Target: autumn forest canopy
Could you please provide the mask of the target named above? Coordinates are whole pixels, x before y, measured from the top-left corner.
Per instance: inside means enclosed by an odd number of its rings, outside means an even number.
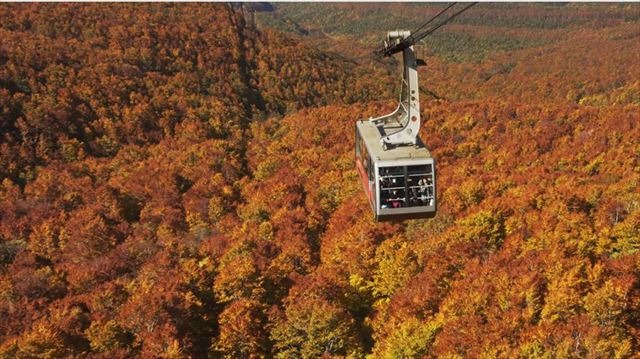
[[[437,357],[571,358],[634,357],[640,349],[640,5],[636,3],[568,4],[479,4],[429,38],[420,50],[428,65],[420,68],[422,136],[438,165],[438,214],[434,219],[375,224],[354,166],[354,121],[390,112],[396,105],[400,73],[399,60],[370,57],[388,29],[414,28],[441,10],[444,4],[278,3],[242,7],[223,3],[173,4],[0,4],[0,358],[125,357],[208,358],[406,358]]]

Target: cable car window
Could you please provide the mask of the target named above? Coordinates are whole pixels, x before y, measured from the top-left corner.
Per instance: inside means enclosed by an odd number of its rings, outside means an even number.
[[[432,170],[432,165],[420,165],[418,166],[408,166],[407,171],[407,180],[409,197],[408,206],[434,206],[434,186]]]
[[[360,155],[364,169],[364,171],[367,175],[369,179],[370,181],[372,177],[372,168],[369,154],[366,148],[366,146],[364,146],[364,142],[358,135],[359,139],[359,149]]]
[[[407,170],[409,175],[413,174],[417,174],[432,173],[432,166],[431,164],[428,164],[424,165],[420,165],[408,166]]]
[[[398,208],[405,207],[407,203],[406,193],[405,166],[395,166],[393,167],[382,167],[379,169],[380,183],[379,187],[380,189],[380,208]]]
[[[426,165],[404,166],[381,167],[379,170],[380,208],[386,209],[391,208],[413,207],[424,206],[433,206],[435,203],[434,192],[434,181],[432,165],[428,164]]]
[[[380,175],[383,176],[404,176],[404,166],[394,166],[392,167],[384,167],[380,168]]]

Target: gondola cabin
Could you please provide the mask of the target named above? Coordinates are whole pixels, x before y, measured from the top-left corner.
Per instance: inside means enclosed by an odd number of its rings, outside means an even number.
[[[417,66],[424,66],[424,61],[416,58],[413,46],[415,40],[409,31],[390,31],[387,35],[384,48],[380,52],[387,57],[401,51],[403,55],[403,70],[399,103],[395,111],[380,117],[357,121],[355,133],[355,148],[356,166],[361,178],[366,196],[371,205],[376,220],[397,220],[435,217],[437,205],[436,192],[436,170],[434,160],[419,136],[421,122]]]
[[[435,163],[429,152],[418,136],[415,145],[384,149],[380,139],[380,127],[369,121],[364,120],[356,122],[355,147],[356,165],[367,197],[377,221],[431,218],[435,216],[437,207],[436,194],[436,178]]]

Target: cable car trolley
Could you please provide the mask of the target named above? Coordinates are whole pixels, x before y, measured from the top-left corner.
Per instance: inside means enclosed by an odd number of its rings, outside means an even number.
[[[387,115],[357,121],[355,131],[355,147],[356,166],[361,178],[365,192],[372,208],[376,220],[397,220],[434,217],[437,210],[436,183],[436,168],[435,161],[419,136],[421,119],[417,67],[425,64],[423,60],[417,59],[414,50],[414,45],[477,3],[469,3],[443,21],[439,21],[440,16],[457,5],[452,3],[413,32],[407,31],[388,31],[384,47],[375,51],[378,55],[391,56],[402,51],[403,63],[403,72],[399,104],[395,111]],[[428,26],[435,21],[434,25]]]

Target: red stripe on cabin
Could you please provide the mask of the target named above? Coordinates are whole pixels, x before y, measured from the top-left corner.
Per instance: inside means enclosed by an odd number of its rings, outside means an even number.
[[[371,205],[373,206],[373,197],[372,199],[373,194],[371,190],[370,191],[369,181],[363,166],[360,160],[360,158],[356,158],[356,166],[362,182],[364,191],[368,198]]]

